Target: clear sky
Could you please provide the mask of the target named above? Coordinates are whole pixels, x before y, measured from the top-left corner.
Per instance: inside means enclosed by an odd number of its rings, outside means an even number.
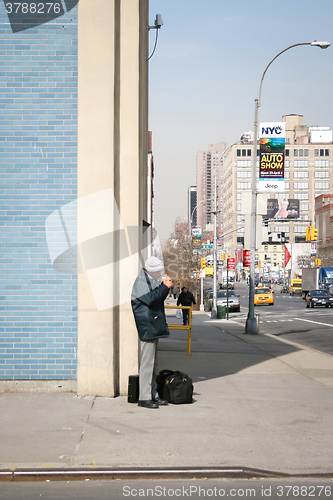
[[[196,151],[207,150],[208,144],[224,141],[230,144],[238,140],[244,131],[253,130],[254,114],[254,100],[258,95],[261,76],[268,63],[282,50],[295,43],[327,40],[333,44],[333,0],[294,0],[270,2],[255,0],[226,1],[222,0],[150,0],[150,25],[154,24],[156,14],[161,14],[164,24],[159,32],[157,48],[150,61],[149,108],[149,128],[153,133],[153,148],[155,164],[155,226],[161,239],[168,238],[173,229],[176,216],[187,217],[187,187],[196,184]],[[263,85],[259,121],[282,121],[282,115],[296,113],[304,116],[304,124],[333,127],[333,47],[323,50],[317,47],[304,46],[294,48],[281,55],[268,70]],[[150,51],[154,46],[156,30],[150,30]]]

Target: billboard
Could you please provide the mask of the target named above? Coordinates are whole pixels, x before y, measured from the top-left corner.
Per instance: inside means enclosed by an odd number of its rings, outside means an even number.
[[[300,203],[298,199],[290,199],[284,198],[286,199],[267,199],[267,217],[270,219],[295,219],[299,218],[300,207]]]
[[[202,233],[201,228],[197,227],[193,228],[192,229],[192,239],[193,247],[196,248],[201,248],[202,242],[202,238],[201,240]]]
[[[285,148],[285,122],[264,122],[260,123],[259,132],[260,151],[259,162],[259,191],[270,191],[279,192],[284,191],[284,170]]]

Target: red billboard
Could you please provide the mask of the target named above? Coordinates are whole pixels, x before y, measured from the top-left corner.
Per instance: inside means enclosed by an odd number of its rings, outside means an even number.
[[[249,268],[250,266],[250,250],[243,250],[243,267],[245,268]]]
[[[228,258],[227,263],[228,261],[228,270],[235,270],[236,266],[235,262],[235,258]]]

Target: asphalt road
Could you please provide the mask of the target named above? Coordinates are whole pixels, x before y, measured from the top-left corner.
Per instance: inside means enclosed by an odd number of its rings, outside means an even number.
[[[2,483],[0,487],[0,499],[9,500],[34,500],[38,499],[53,500],[72,500],[76,499],[85,500],[118,500],[126,498],[132,499],[141,497],[146,498],[191,498],[195,500],[202,498],[233,498],[237,500],[247,498],[254,500],[260,500],[268,497],[273,500],[298,498],[314,500],[332,498],[333,494],[332,480],[328,478],[299,478],[261,479],[259,480],[230,479],[184,480],[178,479],[149,481],[145,480],[137,481],[91,481],[87,482],[73,481],[68,483],[64,482]]]
[[[265,305],[255,306],[255,312],[260,313],[260,332],[273,334],[311,348],[333,355],[333,308],[326,309],[322,307],[306,308],[305,302],[300,295],[291,296],[287,294],[280,293],[281,286],[275,286],[274,301],[274,306]],[[240,295],[241,313],[230,313],[229,318],[245,324],[248,311],[248,286],[243,283],[237,283],[235,287],[236,293]]]

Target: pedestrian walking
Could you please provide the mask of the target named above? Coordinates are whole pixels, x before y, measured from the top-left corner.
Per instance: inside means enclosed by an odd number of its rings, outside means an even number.
[[[140,346],[139,393],[139,397],[138,406],[149,408],[157,408],[161,405],[166,405],[169,403],[158,396],[156,380],[157,372],[157,364],[158,338],[169,337],[169,331],[166,319],[164,307],[164,302],[168,295],[172,284],[171,278],[166,274],[162,279],[162,272],[164,268],[163,262],[154,256],[146,259],[145,266],[140,272],[133,286],[131,298],[131,304],[139,337],[141,341]]]
[[[178,298],[177,302],[177,306],[181,305],[184,306],[191,306],[196,304],[195,299],[192,293],[188,290],[186,286],[184,286]],[[183,319],[183,325],[188,325],[189,309],[182,309]]]

